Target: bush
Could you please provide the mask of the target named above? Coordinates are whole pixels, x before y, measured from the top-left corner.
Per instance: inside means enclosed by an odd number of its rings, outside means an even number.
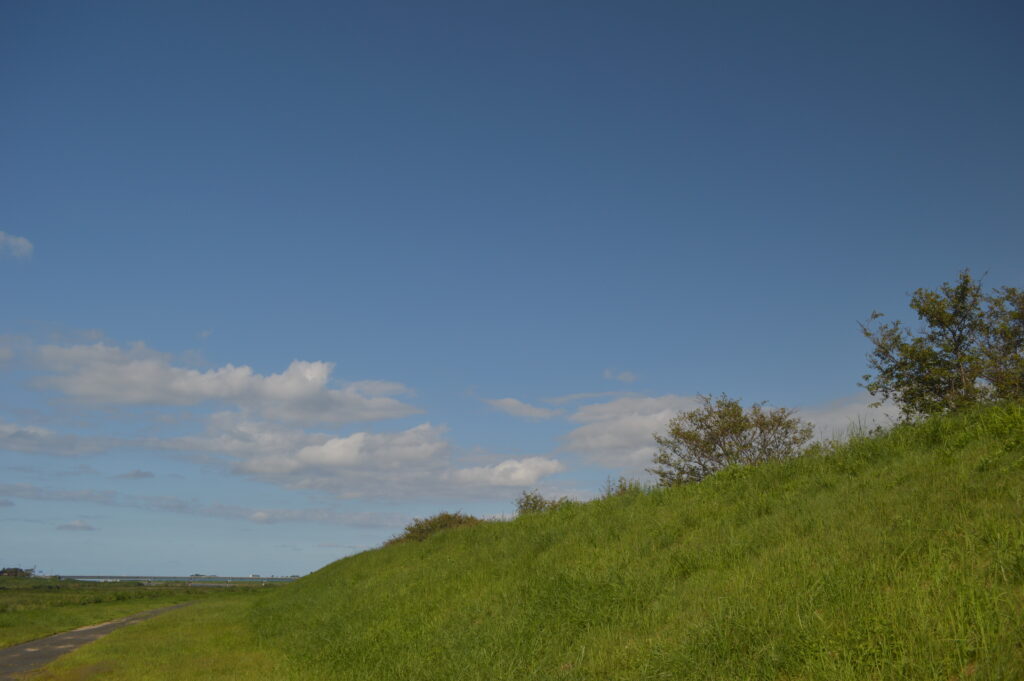
[[[542,512],[554,509],[567,504],[573,503],[573,500],[564,496],[558,499],[546,499],[536,489],[532,491],[525,491],[515,500],[517,515]]]
[[[476,517],[458,512],[452,513],[442,512],[433,516],[423,519],[415,518],[404,530],[402,534],[392,538],[385,543],[386,546],[407,541],[422,541],[439,531],[469,525],[473,525],[483,522]]]
[[[0,570],[0,576],[25,578],[33,576],[36,568],[26,569],[15,567],[6,567]]]
[[[659,485],[667,486],[688,482],[697,482],[729,465],[754,464],[787,458],[799,454],[813,436],[813,427],[794,416],[792,411],[786,408],[764,409],[764,403],[755,404],[745,411],[738,401],[723,395],[714,400],[709,396],[698,396],[704,405],[690,412],[682,412],[670,421],[666,435],[653,435],[660,448],[653,460],[656,466],[647,470],[657,476]]]

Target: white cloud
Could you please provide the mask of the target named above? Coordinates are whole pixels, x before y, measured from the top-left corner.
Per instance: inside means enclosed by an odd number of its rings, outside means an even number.
[[[669,420],[681,411],[694,409],[700,404],[697,398],[677,395],[667,395],[659,397],[643,397],[635,396],[623,397],[609,402],[582,406],[569,419],[584,424],[567,434],[564,441],[566,449],[579,453],[593,463],[614,467],[641,468],[649,464],[656,450],[653,434],[664,430]]]
[[[72,531],[94,531],[97,529],[89,524],[81,520],[76,520],[69,523],[57,526],[57,530]]]
[[[173,366],[168,355],[156,352],[139,343],[126,349],[98,343],[66,347],[49,345],[38,348],[36,356],[40,364],[54,374],[38,382],[82,401],[129,405],[168,405],[189,406],[207,402],[221,402],[256,411],[265,417],[300,423],[344,423],[402,417],[417,413],[417,409],[391,396],[411,392],[402,384],[379,381],[361,381],[330,389],[328,384],[334,365],[328,362],[295,360],[282,373],[262,375],[247,366],[228,365],[205,371]]]
[[[32,255],[34,248],[32,243],[26,238],[13,235],[0,231],[0,255],[7,253],[17,258],[27,258]]]
[[[326,442],[331,436],[325,433],[314,433],[265,421],[253,421],[236,412],[219,412],[210,416],[207,422],[206,431],[203,435],[147,440],[146,445],[152,448],[227,454],[236,457],[268,456],[284,452],[292,452],[307,446]]]
[[[564,464],[556,460],[540,457],[529,457],[522,459],[508,459],[496,465],[466,468],[455,470],[452,474],[452,478],[459,483],[476,484],[495,486],[530,486],[536,484],[539,478],[565,470]]]
[[[561,410],[554,410],[530,405],[514,398],[501,398],[499,399],[485,399],[484,401],[496,409],[505,413],[530,420],[538,420],[549,419],[562,413]]]
[[[560,396],[545,398],[543,401],[553,404],[563,404],[571,402],[623,395],[623,392],[613,391],[606,391],[602,392],[593,392],[577,393]]]
[[[638,378],[633,372],[625,371],[618,372],[611,369],[605,369],[602,374],[604,379],[619,381],[625,383],[632,383]]]
[[[222,459],[231,471],[287,488],[317,490],[341,498],[377,497],[422,498],[484,494],[489,487],[533,484],[542,476],[563,470],[562,463],[539,457],[506,460],[496,465],[458,468],[452,464],[453,450],[446,438],[447,427],[425,423],[402,431],[387,433],[358,432],[343,436],[308,432],[263,422],[248,421],[231,412],[211,416],[205,435],[150,441],[149,447],[226,455]]]
[[[849,433],[851,429],[857,429],[862,427],[889,426],[898,420],[899,410],[896,405],[888,403],[876,408],[868,406],[875,400],[866,392],[828,403],[818,407],[801,408],[796,410],[797,416],[815,425],[817,437],[824,439],[841,439]]]
[[[447,452],[448,444],[443,435],[446,428],[425,423],[402,432],[376,434],[361,432],[344,437],[334,437],[320,444],[306,446],[294,452],[279,451],[245,459],[235,466],[240,471],[274,476],[280,474],[305,474],[316,473],[323,481],[337,477],[344,478],[347,471],[357,470],[363,474],[371,470],[390,470],[421,466],[431,467],[437,463],[438,456]]]
[[[0,420],[0,451],[10,451],[67,456],[102,452],[117,444],[114,440],[107,438],[92,438],[61,434],[48,429],[34,426],[23,426]]]

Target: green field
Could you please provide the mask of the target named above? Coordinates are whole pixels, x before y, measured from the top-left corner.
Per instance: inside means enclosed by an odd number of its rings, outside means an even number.
[[[907,426],[786,461],[748,468],[730,468],[698,484],[619,494],[588,503],[440,532],[421,542],[403,542],[340,560],[297,582],[249,597],[205,602],[120,631],[57,662],[40,679],[175,679],[415,681],[726,679],[905,680],[1011,680],[1024,678],[1024,404],[1005,404]]]
[[[139,612],[173,604],[204,599],[214,596],[221,597],[254,593],[253,587],[247,586],[224,588],[194,587],[181,583],[142,584],[137,582],[109,583],[77,581],[48,578],[0,577],[0,648],[79,627],[108,621]]]

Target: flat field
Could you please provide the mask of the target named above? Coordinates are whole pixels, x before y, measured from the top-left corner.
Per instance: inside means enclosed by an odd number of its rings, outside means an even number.
[[[92,582],[38,578],[0,577],[0,647],[5,647],[79,627],[113,620],[138,612],[189,601],[235,597],[253,593],[262,587],[247,586],[215,587],[192,587],[185,583],[144,584],[139,582]]]

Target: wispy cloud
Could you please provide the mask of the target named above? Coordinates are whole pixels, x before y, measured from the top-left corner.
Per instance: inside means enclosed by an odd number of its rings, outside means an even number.
[[[27,484],[0,484],[0,495],[31,500],[54,501],[71,501],[106,506],[134,508],[147,510],[243,520],[260,524],[295,522],[307,522],[358,527],[391,527],[400,526],[407,520],[404,515],[393,513],[357,512],[344,512],[322,508],[288,509],[257,509],[221,504],[203,504],[170,496],[129,495],[109,490],[70,490],[46,488]]]
[[[531,486],[537,483],[542,477],[565,470],[565,466],[557,460],[541,457],[529,457],[522,459],[509,459],[492,466],[471,467],[455,470],[452,475],[454,480],[461,483],[480,484],[495,486]]]
[[[850,430],[862,427],[889,426],[898,421],[899,409],[895,404],[884,404],[877,408],[869,406],[875,399],[865,392],[830,402],[821,406],[800,408],[796,410],[797,416],[815,425],[817,437],[824,439],[842,439]]]
[[[637,376],[633,372],[627,371],[617,371],[610,369],[605,369],[602,374],[605,379],[610,380],[614,380],[625,383],[631,383],[637,381]]]
[[[35,353],[37,363],[51,374],[35,382],[37,386],[55,389],[81,402],[127,405],[189,406],[214,402],[233,405],[258,413],[267,418],[304,424],[323,423],[337,424],[395,418],[419,413],[418,409],[394,398],[412,392],[402,384],[383,381],[358,381],[333,388],[328,386],[335,364],[327,362],[294,360],[282,373],[261,375],[248,366],[227,365],[205,371],[175,366],[170,356],[137,343],[126,349],[101,343],[90,345],[40,346]]]
[[[498,410],[511,415],[530,420],[543,420],[552,418],[561,414],[562,410],[553,410],[528,404],[517,399],[509,397],[510,398],[488,399],[483,400],[489,405]]]
[[[546,398],[542,401],[552,404],[558,405],[587,400],[591,400],[601,398],[620,396],[625,394],[620,391],[604,391],[600,392],[584,392]]]
[[[208,416],[204,434],[159,439],[154,437],[144,442],[147,447],[155,449],[213,453],[245,458],[276,455],[296,451],[307,446],[321,444],[331,439],[332,435],[325,433],[310,432],[303,429],[271,422],[250,419],[236,412],[219,412]]]
[[[565,448],[580,454],[591,462],[614,467],[639,468],[648,464],[656,451],[653,433],[662,431],[670,419],[680,411],[696,408],[700,402],[694,397],[667,395],[659,397],[644,397],[634,396],[624,397],[608,402],[582,406],[569,419],[583,424],[566,435],[564,439]]]
[[[23,237],[13,235],[0,231],[0,255],[7,254],[17,258],[28,258],[32,255],[34,248],[32,243],[27,239]]]
[[[13,423],[0,421],[0,451],[47,454],[61,456],[70,456],[103,452],[116,445],[117,441],[111,438],[99,438],[85,437],[69,434],[63,434],[47,429],[35,426],[18,425]]]
[[[58,525],[56,529],[64,531],[94,531],[98,529],[82,520],[76,520],[69,523]]]

